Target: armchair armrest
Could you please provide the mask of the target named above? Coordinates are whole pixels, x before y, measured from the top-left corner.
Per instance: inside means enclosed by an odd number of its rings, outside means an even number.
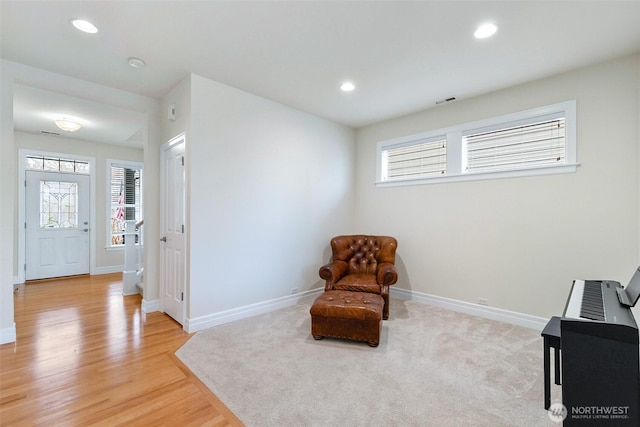
[[[333,284],[342,278],[347,272],[349,267],[347,263],[343,261],[334,261],[321,267],[319,271],[319,274],[322,279],[326,280],[325,290],[330,290],[333,288]]]
[[[398,278],[396,269],[393,263],[381,263],[378,266],[376,281],[377,280],[378,284],[387,286],[392,285],[396,283]]]

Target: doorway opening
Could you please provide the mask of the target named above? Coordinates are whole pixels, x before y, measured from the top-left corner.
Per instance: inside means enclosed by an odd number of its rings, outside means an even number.
[[[18,282],[56,277],[89,274],[93,274],[95,267],[95,201],[95,158],[68,154],[36,151],[21,149],[19,153],[19,178],[25,182],[18,186],[18,221],[24,226],[18,227]]]

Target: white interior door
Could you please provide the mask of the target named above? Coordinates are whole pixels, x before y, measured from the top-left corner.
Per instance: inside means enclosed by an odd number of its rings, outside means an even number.
[[[36,171],[26,171],[25,212],[25,279],[30,280],[73,275],[88,274],[90,270],[90,236],[89,229],[90,207],[90,177],[86,175]]]
[[[184,136],[180,136],[164,146],[161,153],[162,168],[161,173],[162,178],[161,217],[161,239],[160,250],[161,262],[160,281],[162,296],[163,311],[183,325],[184,313],[185,285],[185,197]]]

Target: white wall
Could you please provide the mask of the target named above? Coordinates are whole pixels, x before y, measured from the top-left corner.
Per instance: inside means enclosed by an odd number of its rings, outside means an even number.
[[[397,236],[400,273],[397,286],[408,290],[475,303],[479,297],[487,298],[490,306],[541,317],[562,314],[573,278],[610,279],[627,283],[639,261],[639,201],[638,128],[639,100],[638,55],[597,65],[399,118],[360,129],[357,133],[356,223],[373,233],[385,233]],[[578,170],[575,174],[387,188],[375,188],[376,145],[379,141],[551,104],[572,99],[577,101]]]
[[[177,136],[185,132],[190,128],[191,118],[191,78],[185,78],[168,93],[163,99],[161,109],[163,113],[162,122],[162,126],[163,144]],[[171,105],[175,106],[176,117],[173,121],[168,119],[168,110]]]
[[[0,194],[0,236],[14,236],[15,225],[14,220],[14,203],[16,176],[16,166],[13,156],[14,152],[13,135],[13,74],[6,69],[6,61],[0,59]],[[0,243],[0,344],[15,341],[16,331],[15,333],[13,298],[13,285],[14,243],[12,238],[1,238]]]
[[[23,149],[91,157],[95,159],[95,167],[94,176],[96,193],[93,198],[95,202],[94,206],[96,222],[92,227],[96,229],[94,247],[96,273],[118,271],[122,271],[124,249],[112,250],[107,250],[107,200],[106,189],[109,171],[105,168],[107,159],[143,162],[143,150],[110,144],[103,144],[75,139],[22,132],[14,132],[15,152],[14,157],[20,161],[18,157],[18,150]],[[17,266],[14,266],[14,274],[17,274]],[[15,248],[17,254],[17,240]]]
[[[142,310],[146,312],[159,311],[159,279],[158,274],[160,261],[159,257],[160,221],[159,215],[160,209],[160,148],[163,143],[161,128],[161,118],[162,114],[159,103],[149,102],[147,109],[144,143],[144,193],[143,197],[144,209],[143,215],[144,225],[144,240],[143,259],[144,265]]]
[[[192,74],[191,79],[191,122],[187,140],[187,168],[190,196],[187,231],[190,244],[189,306],[187,316],[191,323],[205,321],[218,313],[289,295],[293,287],[301,292],[322,286],[317,270],[329,257],[328,246],[330,237],[353,230],[354,133],[351,129],[271,101]]]

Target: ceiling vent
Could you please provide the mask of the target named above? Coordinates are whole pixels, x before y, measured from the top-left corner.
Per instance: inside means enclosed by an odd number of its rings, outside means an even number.
[[[60,134],[55,132],[46,131],[44,130],[39,131],[43,134],[49,135],[60,136]]]
[[[456,100],[456,98],[455,97],[452,97],[437,101],[436,100],[436,105],[437,105],[449,102]]]

